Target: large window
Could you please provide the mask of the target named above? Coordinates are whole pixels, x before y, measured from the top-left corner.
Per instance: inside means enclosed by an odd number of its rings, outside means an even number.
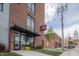
[[[28,3],[28,10],[32,12],[33,13],[35,13],[35,4],[33,3]]]
[[[21,36],[21,45],[25,45],[33,47],[33,37],[23,36]]]
[[[3,3],[0,3],[0,12],[3,11]]]
[[[21,45],[26,45],[26,36],[25,35],[21,35]]]
[[[15,34],[14,46],[15,49],[19,49],[23,46],[26,45],[32,47],[33,47],[33,37],[29,37],[25,35],[27,34],[23,33],[20,32],[16,31],[15,31],[15,32],[14,36]]]
[[[27,19],[27,28],[32,31],[34,31],[34,19],[30,16],[28,14]]]
[[[26,44],[29,45],[33,46],[33,37],[28,37],[26,38],[27,40]]]

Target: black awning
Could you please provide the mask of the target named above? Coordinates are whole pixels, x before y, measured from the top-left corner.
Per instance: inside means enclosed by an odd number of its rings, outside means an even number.
[[[16,30],[21,32],[26,33],[27,36],[32,37],[39,36],[41,35],[36,32],[31,31],[26,28],[26,29],[23,28],[16,25],[15,24],[12,28],[11,26],[11,29]]]

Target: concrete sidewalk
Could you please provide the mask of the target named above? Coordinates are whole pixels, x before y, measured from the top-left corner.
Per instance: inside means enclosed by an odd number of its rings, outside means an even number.
[[[60,56],[79,56],[79,48],[77,46],[76,48],[63,52]]]
[[[43,48],[44,50],[55,51],[61,51],[62,53],[61,48]]]
[[[16,51],[11,51],[14,52],[23,56],[50,56],[50,55],[38,52],[32,51],[27,51],[23,50],[20,50]]]
[[[79,51],[67,51],[63,53],[59,56],[79,56]]]

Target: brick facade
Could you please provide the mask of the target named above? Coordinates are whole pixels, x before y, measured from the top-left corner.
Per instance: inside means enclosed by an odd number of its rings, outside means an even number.
[[[39,33],[41,35],[39,36],[34,37],[33,41],[34,39],[34,47],[42,46],[42,42],[45,38],[44,37],[44,32],[42,31],[40,31],[40,26],[44,25],[45,23],[44,24],[45,14],[44,16],[45,12],[44,14],[45,10],[44,12],[45,4],[41,3],[37,4],[39,3],[36,3],[35,11],[34,15],[31,11],[28,10],[27,3],[25,4],[19,3],[21,4],[16,3],[14,4],[10,4],[10,10],[9,23],[9,30],[10,28],[9,33],[9,49],[14,49],[14,31],[10,29],[14,24],[19,25],[17,26],[21,26],[20,27],[25,29],[26,27],[27,21],[26,23],[27,19],[27,15],[29,15],[33,17],[34,19],[35,32]]]

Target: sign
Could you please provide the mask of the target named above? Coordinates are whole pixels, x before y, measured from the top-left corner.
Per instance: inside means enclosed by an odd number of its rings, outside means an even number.
[[[40,31],[45,31],[46,29],[46,25],[42,25],[40,28]]]

